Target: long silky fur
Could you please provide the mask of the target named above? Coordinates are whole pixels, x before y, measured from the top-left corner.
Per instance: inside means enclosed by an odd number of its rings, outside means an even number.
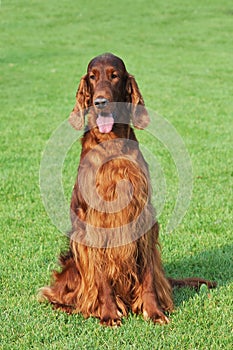
[[[140,151],[132,128],[128,131],[126,125],[118,125],[116,129],[124,130],[125,135],[129,134],[134,143],[130,147],[130,155],[127,160],[127,146],[119,141],[119,147],[117,147],[118,131],[105,135],[105,141],[116,139],[113,152],[118,156],[105,163],[100,149],[96,151],[99,133],[96,127],[85,133],[82,143],[83,148],[78,173],[82,170],[87,174],[96,165],[92,163],[98,159],[105,164],[98,169],[98,181],[97,188],[100,195],[109,203],[117,198],[117,183],[123,179],[127,179],[132,186],[133,195],[127,207],[116,213],[109,213],[101,212],[88,206],[78,188],[78,177],[74,189],[71,204],[73,215],[73,228],[70,238],[70,251],[67,258],[61,258],[62,273],[55,272],[53,276],[54,280],[51,287],[47,287],[42,290],[42,295],[56,306],[68,312],[82,313],[85,317],[92,316],[100,317],[100,304],[98,298],[99,291],[96,276],[101,276],[103,272],[105,277],[110,282],[118,309],[122,315],[126,315],[131,310],[136,313],[141,313],[143,308],[142,295],[142,279],[147,267],[151,267],[154,283],[154,288],[162,311],[172,311],[173,307],[170,285],[164,275],[160,255],[160,249],[158,239],[158,225],[155,219],[152,227],[138,238],[136,230],[141,229],[154,217],[154,210],[150,200],[151,192],[148,167]],[[129,235],[131,242],[121,246],[101,248],[91,247],[83,244],[89,235],[94,240],[99,238],[98,227],[111,228],[126,224],[135,218],[139,218],[143,207],[145,211],[141,218],[129,227],[135,231],[127,232],[123,230],[124,235]],[[94,148],[95,155],[90,157],[82,164],[82,160]],[[82,222],[88,223],[82,230]],[[96,243],[108,245],[108,241]],[[110,244],[114,243],[114,238],[111,238]],[[90,189],[89,197],[94,189]],[[105,192],[108,187],[111,191]]]

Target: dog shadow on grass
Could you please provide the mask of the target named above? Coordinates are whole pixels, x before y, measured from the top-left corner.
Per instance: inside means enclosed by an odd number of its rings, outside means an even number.
[[[166,276],[174,278],[198,277],[217,282],[217,288],[223,287],[229,284],[233,280],[232,269],[232,257],[233,245],[226,245],[217,249],[213,249],[201,252],[200,254],[187,256],[182,259],[171,263],[165,264]],[[185,302],[194,297],[200,291],[197,291],[192,288],[185,287],[183,288],[175,288],[173,292],[175,307],[179,307]]]

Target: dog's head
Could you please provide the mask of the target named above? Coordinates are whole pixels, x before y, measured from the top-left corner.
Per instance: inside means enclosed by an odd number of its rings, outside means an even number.
[[[125,107],[132,120],[133,124],[136,128],[143,129],[148,125],[149,121],[148,113],[144,105],[144,101],[134,77],[127,72],[124,63],[120,58],[109,53],[95,57],[90,62],[87,69],[87,74],[82,77],[76,94],[76,103],[69,119],[73,127],[80,130],[84,125],[84,117],[91,110],[96,115],[96,123],[101,133],[109,133],[112,129],[116,118],[119,113],[119,105],[122,106],[124,102]]]

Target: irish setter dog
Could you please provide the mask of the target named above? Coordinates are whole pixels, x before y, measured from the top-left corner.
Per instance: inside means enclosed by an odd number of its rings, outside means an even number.
[[[82,77],[76,96],[76,104],[70,116],[70,123],[77,129],[83,128],[85,116],[88,120],[82,141],[82,149],[77,179],[73,189],[71,204],[71,216],[72,228],[69,239],[69,251],[60,257],[61,271],[53,273],[53,282],[51,286],[42,288],[42,295],[52,303],[54,307],[70,313],[81,313],[86,317],[93,316],[100,319],[101,324],[112,326],[120,326],[122,317],[130,311],[160,324],[169,322],[167,314],[173,310],[172,287],[189,285],[196,288],[203,283],[212,288],[216,284],[197,278],[178,280],[166,278],[162,267],[158,240],[159,228],[151,201],[151,188],[148,167],[140,150],[131,122],[135,128],[143,129],[149,124],[149,116],[144,105],[144,101],[134,77],[128,73],[122,60],[112,54],[107,53],[92,59],[88,66],[86,75]]]

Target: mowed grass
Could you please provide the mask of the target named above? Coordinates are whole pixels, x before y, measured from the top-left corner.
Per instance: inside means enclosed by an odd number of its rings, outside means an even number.
[[[190,349],[231,349],[233,337],[232,298],[233,292],[232,273],[232,187],[233,171],[232,166],[233,64],[233,6],[231,0],[219,1],[144,1],[136,0],[112,2],[108,1],[28,1],[1,1],[1,72],[0,76],[1,92],[1,198],[0,265],[0,349]],[[176,277],[199,276],[218,281],[218,289],[209,292],[203,287],[199,293],[189,289],[175,290],[174,295],[176,310],[170,317],[171,323],[165,326],[156,326],[132,315],[123,320],[123,326],[117,330],[101,327],[97,319],[84,320],[81,315],[70,316],[53,310],[48,304],[40,304],[37,300],[37,290],[50,282],[51,269],[56,269],[58,253],[66,247],[66,239],[52,223],[43,206],[40,193],[39,180],[40,161],[47,142],[53,132],[68,116],[74,105],[76,88],[89,60],[96,55],[106,51],[115,53],[124,59],[129,72],[135,75],[147,105],[164,117],[174,126],[184,142],[192,160],[193,192],[189,208],[183,221],[168,235],[164,229],[175,204],[178,180],[175,165],[167,148],[159,142],[151,143],[148,134],[142,131],[137,133],[140,142],[151,150],[162,167],[167,184],[166,203],[160,217],[164,267],[168,275]],[[68,153],[65,163],[63,180],[67,199],[70,195],[78,161],[78,144],[76,143]]]

